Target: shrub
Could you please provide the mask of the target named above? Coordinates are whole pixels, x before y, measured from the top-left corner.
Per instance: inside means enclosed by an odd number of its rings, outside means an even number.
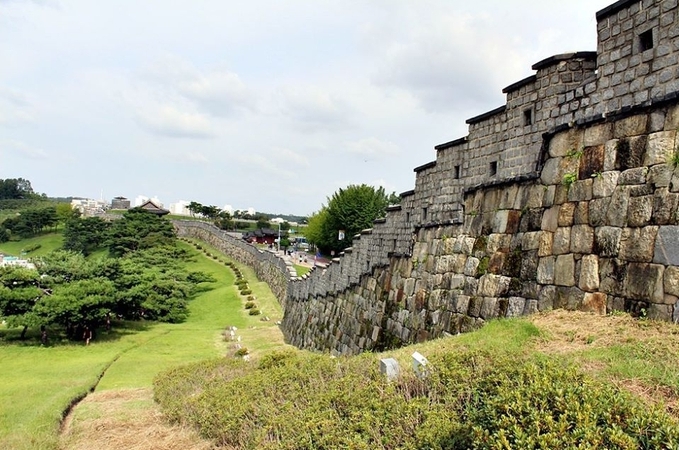
[[[261,313],[261,311],[257,308],[252,308],[251,310],[250,308],[248,314],[252,316],[260,315]]]
[[[242,357],[248,354],[249,353],[247,348],[243,347],[242,347],[235,352],[235,356],[238,357]]]
[[[501,352],[464,351],[458,347],[456,351],[430,357],[431,373],[422,380],[405,370],[396,381],[389,382],[377,370],[374,355],[332,359],[325,355],[288,351],[272,353],[264,357],[256,367],[247,366],[243,361],[232,359],[197,364],[162,374],[155,380],[155,397],[169,418],[197,425],[203,434],[216,440],[225,447],[269,449],[352,448],[540,449],[604,448],[608,449],[675,448],[679,445],[679,424],[662,410],[646,406],[616,386],[596,381],[571,366],[545,356],[532,358]]]
[[[247,300],[250,301],[254,301],[255,299],[255,297],[251,295],[247,297]]]
[[[249,289],[245,289],[240,291],[240,294],[246,296],[244,295],[248,295],[252,293],[253,292]]]
[[[245,309],[251,309],[256,307],[256,304],[254,302],[250,301],[249,301],[245,303]]]
[[[43,246],[40,244],[34,244],[36,245],[29,246],[23,249],[24,252],[29,253],[36,250],[40,249]]]

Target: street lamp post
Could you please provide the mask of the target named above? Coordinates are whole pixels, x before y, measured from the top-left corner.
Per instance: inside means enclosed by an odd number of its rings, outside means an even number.
[[[278,251],[280,254],[280,250],[281,234],[281,225],[282,224],[278,223]]]

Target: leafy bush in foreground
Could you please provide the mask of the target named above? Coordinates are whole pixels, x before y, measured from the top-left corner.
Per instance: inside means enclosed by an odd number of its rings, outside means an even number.
[[[679,425],[661,410],[646,407],[618,388],[594,381],[577,370],[558,361],[472,351],[459,351],[431,358],[431,374],[422,381],[406,370],[396,382],[388,382],[378,371],[374,355],[332,359],[324,355],[288,351],[269,354],[256,366],[237,360],[215,360],[175,369],[160,375],[155,381],[155,396],[170,419],[196,426],[204,436],[214,439],[221,445],[250,449],[332,449],[336,448],[475,449],[566,449],[577,448],[634,449],[641,448],[670,449],[679,446]]]

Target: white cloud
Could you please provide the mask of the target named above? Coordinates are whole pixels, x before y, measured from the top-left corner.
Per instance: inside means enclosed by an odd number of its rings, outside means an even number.
[[[380,158],[380,157],[394,155],[399,153],[399,148],[395,143],[380,140],[374,137],[371,137],[357,141],[349,142],[346,146],[347,152],[365,156]]]
[[[49,158],[48,153],[41,149],[29,145],[23,142],[12,140],[4,140],[0,142],[0,153],[3,153],[9,156],[17,156],[24,159],[37,160],[43,160]]]
[[[150,132],[160,135],[170,137],[189,138],[206,139],[215,137],[212,125],[207,117],[201,114],[182,111],[171,105],[164,105],[156,108],[152,108],[137,112],[137,123]]]
[[[345,99],[317,86],[286,86],[278,89],[277,96],[282,114],[293,121],[298,128],[308,132],[326,131],[331,130],[335,131],[352,127],[352,118],[356,113]]]
[[[207,157],[201,153],[199,152],[188,152],[183,155],[185,160],[186,160],[193,163],[209,163],[209,161]]]
[[[11,126],[34,121],[36,114],[31,97],[26,93],[19,90],[0,86],[0,125]]]

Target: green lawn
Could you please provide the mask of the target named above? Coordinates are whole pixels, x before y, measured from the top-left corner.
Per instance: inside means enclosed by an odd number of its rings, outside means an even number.
[[[220,332],[228,325],[236,325],[242,338],[242,345],[254,350],[283,346],[282,337],[274,321],[280,319],[280,309],[265,283],[257,282],[251,271],[245,274],[252,282],[253,291],[271,313],[272,321],[262,322],[259,317],[248,316],[242,306],[243,300],[233,283],[234,277],[231,269],[218,262],[200,255],[194,262],[189,263],[189,269],[205,271],[215,276],[217,282],[211,284],[211,290],[202,291],[190,304],[191,314],[186,322],[179,324],[139,323],[115,324],[111,335],[101,331],[90,346],[65,342],[46,348],[38,346],[35,339],[22,345],[12,338],[18,334],[18,330],[0,330],[0,399],[0,449],[53,449],[57,447],[59,427],[62,413],[73,399],[85,394],[95,385],[100,374],[106,370],[97,387],[97,391],[122,388],[150,388],[153,377],[160,371],[174,365],[222,355],[232,352],[232,344],[224,341]]]
[[[11,241],[3,243],[0,243],[0,252],[15,256],[21,256],[25,249],[40,245],[40,247],[24,255],[29,257],[34,256],[40,256],[60,248],[63,244],[63,235],[60,233],[46,233],[38,236],[17,241]]]

